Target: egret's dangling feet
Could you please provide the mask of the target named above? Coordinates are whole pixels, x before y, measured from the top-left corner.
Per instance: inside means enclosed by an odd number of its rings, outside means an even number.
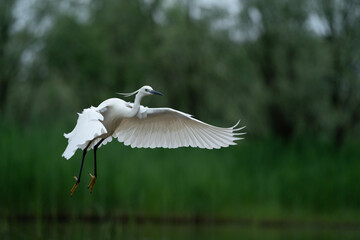
[[[71,190],[70,196],[72,197],[72,196],[76,190],[80,182],[79,180],[78,182],[78,179],[75,175],[74,178],[76,181],[74,185]]]
[[[92,175],[89,171],[89,176],[92,178],[88,186],[88,190],[90,187],[90,193],[92,193],[95,182],[97,178],[95,177],[97,176]]]

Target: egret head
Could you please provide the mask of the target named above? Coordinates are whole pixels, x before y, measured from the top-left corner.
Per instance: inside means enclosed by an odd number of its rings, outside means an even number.
[[[139,89],[131,93],[117,93],[126,97],[132,96],[132,95],[136,94],[142,98],[143,96],[154,95],[158,95],[163,96],[160,92],[153,90],[151,86],[144,86]]]
[[[141,93],[143,96],[152,95],[158,95],[162,96],[164,95],[159,92],[154,90],[153,90],[151,86],[144,86],[138,90],[140,94]]]

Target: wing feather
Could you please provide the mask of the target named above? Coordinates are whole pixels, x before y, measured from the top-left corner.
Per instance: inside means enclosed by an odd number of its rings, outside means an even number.
[[[130,145],[129,140],[131,137],[136,128],[135,124],[134,126],[129,126],[132,128],[127,131],[123,131],[125,132],[124,135],[124,140],[123,138],[124,145],[129,145],[129,143]]]
[[[190,134],[190,136],[189,136],[194,144],[194,147],[204,148],[204,147],[200,140],[196,135],[191,127],[192,126],[185,125],[186,128]]]
[[[204,135],[201,130],[201,127],[199,127],[195,129],[196,134],[197,134],[203,143],[205,148],[210,149],[212,148],[211,144],[208,142],[207,138],[204,137]]]
[[[175,133],[174,144],[174,148],[176,148],[176,146],[182,146],[181,138],[180,136],[180,132],[181,132],[179,128],[179,124],[178,121],[174,121],[175,129],[176,129]]]
[[[219,137],[219,138],[224,140],[225,142],[226,140],[226,145],[231,145],[231,141],[232,143],[235,140],[239,140],[234,137],[232,132],[224,131],[219,130],[221,129],[213,128],[209,128],[209,131],[211,131]]]
[[[179,140],[178,129],[178,125],[177,121],[173,120],[172,121],[173,137],[171,139],[171,148],[176,148],[176,146],[180,146],[181,144]]]
[[[221,148],[222,146],[225,147],[221,141],[219,141],[219,140],[216,136],[216,134],[215,134],[208,129],[204,129],[206,128],[202,129],[203,133],[208,136],[210,142],[211,141],[215,146],[215,148]]]
[[[68,139],[68,144],[62,156],[69,160],[73,156],[77,149],[84,149],[89,143],[91,141],[97,137],[107,133],[107,130],[101,122],[104,118],[101,112],[101,108],[100,110],[94,107],[89,107],[91,108],[84,109],[82,113],[77,115],[79,116],[75,127],[72,132],[63,135]],[[106,141],[107,142],[111,141],[108,138]]]
[[[206,131],[206,129],[200,128],[199,131],[201,131],[202,134],[209,143],[210,146],[212,146],[217,149],[220,148],[221,144],[216,140],[211,132]]]
[[[182,121],[179,121],[179,123],[181,131],[182,137],[181,135],[182,141],[182,145],[180,146],[186,146],[186,147],[190,146],[192,147],[196,147],[193,141],[190,137],[190,134],[185,125]]]
[[[121,142],[134,148],[153,148],[157,147],[168,148],[187,147],[187,146],[211,149],[224,147],[237,144],[234,142],[243,138],[237,137],[245,133],[239,131],[245,127],[237,128],[240,121],[232,127],[228,128],[223,128],[210,125],[194,118],[190,115],[170,108],[148,108],[141,106],[139,114],[132,118],[123,119],[113,135]]]
[[[228,146],[228,140],[227,140],[221,137],[223,136],[219,134],[219,132],[212,130],[214,129],[209,128],[208,130],[207,128],[207,131],[211,136],[214,140],[216,140],[219,146],[222,147]]]
[[[139,147],[142,147],[143,149],[144,145],[148,139],[150,133],[150,129],[151,125],[147,124],[148,125],[144,124],[142,129],[144,134],[144,137],[142,138],[140,138],[139,143]]]

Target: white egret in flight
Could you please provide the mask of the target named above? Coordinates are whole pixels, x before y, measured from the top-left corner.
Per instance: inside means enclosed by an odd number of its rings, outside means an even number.
[[[150,108],[140,105],[142,98],[149,95],[163,95],[154,90],[149,86],[143,86],[137,91],[130,93],[119,93],[127,97],[136,94],[134,103],[126,102],[118,98],[112,98],[104,101],[97,107],[91,107],[83,110],[79,116],[75,127],[72,132],[63,135],[68,139],[68,144],[62,156],[69,160],[78,148],[83,149],[82,160],[78,177],[74,176],[76,181],[70,193],[72,197],[80,182],[81,174],[85,156],[88,150],[94,149],[94,176],[90,172],[91,180],[88,186],[91,194],[97,177],[96,164],[96,152],[99,147],[111,141],[113,137],[116,138],[125,145],[129,145],[133,148],[170,148],[187,147],[189,146],[209,149],[225,147],[237,144],[233,141],[243,139],[238,136],[245,133],[237,132],[245,127],[236,128],[239,122],[234,126],[229,128],[224,128],[213,126],[195,119],[191,115],[169,108]]]

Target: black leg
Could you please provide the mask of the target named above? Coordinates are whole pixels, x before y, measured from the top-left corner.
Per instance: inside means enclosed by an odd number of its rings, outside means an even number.
[[[82,161],[81,164],[79,173],[77,181],[78,184],[80,181],[81,175],[84,161],[86,153],[87,153],[87,150],[91,143],[90,141],[89,143],[83,151]]]
[[[94,147],[94,177],[90,172],[89,174],[91,178],[91,180],[88,186],[89,189],[90,187],[90,193],[92,193],[93,189],[93,187],[97,178],[96,160],[96,153],[97,149],[99,146],[104,140],[105,139],[101,139]]]
[[[77,179],[75,175],[74,178],[76,181],[70,192],[70,196],[72,196],[76,190],[80,182],[81,175],[84,161],[87,150],[89,147],[92,141],[90,141],[86,147],[85,149],[84,147],[83,153],[82,160],[79,173],[78,177]]]
[[[97,149],[99,146],[105,139],[101,139],[94,147],[94,175],[97,179],[97,174],[96,159],[96,153]]]

